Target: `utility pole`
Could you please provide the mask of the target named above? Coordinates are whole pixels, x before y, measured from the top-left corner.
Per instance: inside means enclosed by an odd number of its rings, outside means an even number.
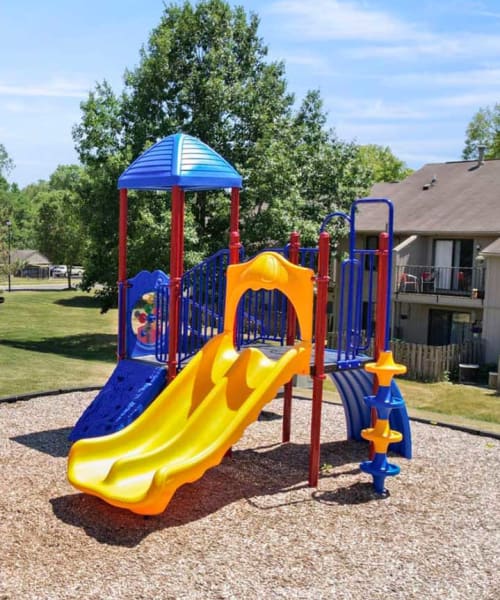
[[[5,224],[6,224],[8,233],[8,291],[11,292],[11,232],[12,222],[8,219]]]

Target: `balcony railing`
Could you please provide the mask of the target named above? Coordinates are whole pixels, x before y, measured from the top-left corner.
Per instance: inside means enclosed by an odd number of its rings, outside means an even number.
[[[485,267],[445,267],[412,265],[396,266],[395,291],[401,293],[432,294],[437,294],[459,296],[475,298],[484,298]]]

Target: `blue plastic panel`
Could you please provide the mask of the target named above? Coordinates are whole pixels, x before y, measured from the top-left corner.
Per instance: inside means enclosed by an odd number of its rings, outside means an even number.
[[[164,367],[131,360],[122,360],[117,365],[109,380],[93,401],[82,414],[69,436],[70,441],[75,441],[79,439],[102,436],[121,430],[137,418],[154,399],[166,385],[166,372]]]
[[[151,273],[144,270],[127,282],[126,335],[126,354],[127,358],[146,356],[155,356],[155,351],[158,328],[156,294],[159,286],[168,284],[170,278],[159,269]]]
[[[374,375],[362,369],[350,370],[336,371],[330,375],[340,394],[345,414],[348,438],[360,441],[364,441],[361,435],[361,430],[371,426],[370,410],[364,400],[365,396],[373,395],[373,383]],[[410,459],[412,455],[412,442],[410,424],[406,408],[404,404],[399,408],[392,410],[389,419],[391,428],[403,434],[403,441],[390,445],[390,451],[395,452],[406,458]],[[391,391],[395,397],[403,398],[396,381],[392,380]]]

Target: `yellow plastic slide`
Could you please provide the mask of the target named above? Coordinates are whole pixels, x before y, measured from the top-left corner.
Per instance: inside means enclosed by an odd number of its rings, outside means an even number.
[[[78,440],[71,448],[68,463],[68,479],[78,489],[101,498],[110,504],[128,509],[136,513],[150,515],[162,513],[178,487],[201,477],[207,469],[219,464],[226,452],[242,435],[246,427],[256,419],[263,406],[274,398],[280,386],[289,381],[294,374],[309,372],[311,348],[313,283],[311,270],[292,265],[279,255],[267,251],[246,264],[229,266],[228,271],[225,323],[225,330],[206,344],[202,349],[141,415],[125,429],[104,437]],[[233,327],[238,302],[244,292],[249,289],[281,289],[294,304],[303,339],[288,350],[276,361],[269,359],[258,349],[249,347],[237,353],[233,345]]]

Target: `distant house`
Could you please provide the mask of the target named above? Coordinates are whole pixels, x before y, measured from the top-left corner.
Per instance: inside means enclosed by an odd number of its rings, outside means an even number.
[[[26,249],[24,250],[11,250],[11,263],[15,271],[16,275],[25,277],[48,278],[49,274],[50,263],[49,259],[42,254],[35,250]]]
[[[500,159],[427,164],[401,182],[375,184],[370,196],[387,198],[393,201],[395,209],[394,287],[393,336],[411,342],[435,345],[458,343],[474,338],[483,338],[486,362],[496,362],[500,354]],[[363,206],[357,219],[357,230],[366,248],[376,247],[376,233],[385,230],[388,212]]]

